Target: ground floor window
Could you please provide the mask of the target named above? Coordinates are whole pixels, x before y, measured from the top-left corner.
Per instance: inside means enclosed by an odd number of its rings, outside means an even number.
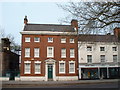
[[[39,63],[35,63],[35,74],[40,74],[41,72],[41,67],[40,69],[41,64]]]
[[[114,68],[109,68],[109,78],[119,78],[120,76],[120,68],[116,67],[112,67]]]
[[[75,62],[74,61],[70,61],[69,64],[69,73],[75,73]]]
[[[24,73],[26,74],[30,74],[31,72],[31,62],[29,61],[25,61],[25,62],[24,66],[25,64],[24,69]]]
[[[59,61],[59,73],[65,73],[65,61]]]
[[[98,69],[96,68],[85,68],[81,69],[81,78],[84,79],[97,79],[98,77]]]

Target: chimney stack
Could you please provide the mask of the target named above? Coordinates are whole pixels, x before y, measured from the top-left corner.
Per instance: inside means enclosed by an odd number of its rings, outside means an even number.
[[[78,21],[74,19],[72,19],[71,24],[71,25],[74,29],[77,33],[78,31]]]
[[[25,16],[24,21],[25,26],[28,22],[27,16]]]
[[[119,41],[120,39],[120,28],[118,27],[117,26],[114,30],[114,34],[118,39]]]

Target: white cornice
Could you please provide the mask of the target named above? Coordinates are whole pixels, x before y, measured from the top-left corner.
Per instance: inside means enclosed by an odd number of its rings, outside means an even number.
[[[47,35],[77,35],[77,32],[58,32],[46,31],[23,31],[19,33],[24,34],[26,34],[31,35],[29,34],[34,34]]]

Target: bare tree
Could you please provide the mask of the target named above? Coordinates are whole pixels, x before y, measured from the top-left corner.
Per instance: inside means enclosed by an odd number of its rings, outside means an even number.
[[[82,33],[86,34],[87,33],[91,34],[92,32],[92,34],[101,33],[112,33],[113,29],[114,28],[120,26],[120,2],[109,2],[105,1],[107,2],[70,2],[65,5],[62,5],[58,4],[58,6],[62,8],[64,10],[70,14],[67,17],[61,21],[66,22],[67,22],[71,19],[73,18],[78,20],[79,24],[79,33]]]

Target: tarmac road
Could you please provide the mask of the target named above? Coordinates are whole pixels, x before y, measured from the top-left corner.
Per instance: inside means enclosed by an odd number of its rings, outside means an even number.
[[[2,87],[3,88],[120,88],[120,84],[119,86],[120,83],[118,81],[120,80],[116,79],[112,79],[110,80],[86,80],[72,81],[49,81],[45,82],[47,81],[37,82],[30,82],[16,81],[3,82]]]

